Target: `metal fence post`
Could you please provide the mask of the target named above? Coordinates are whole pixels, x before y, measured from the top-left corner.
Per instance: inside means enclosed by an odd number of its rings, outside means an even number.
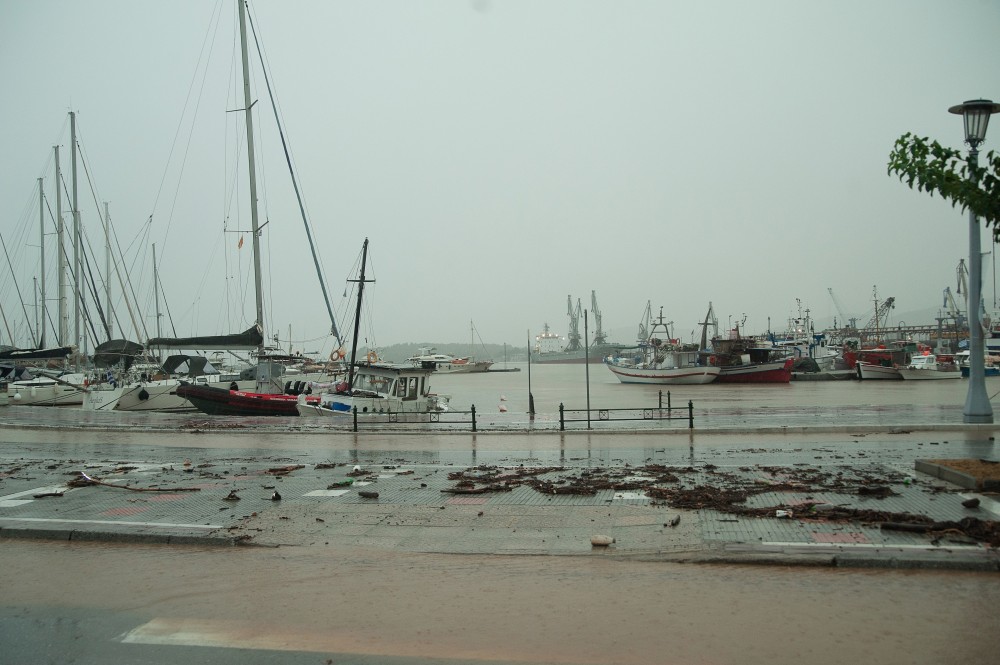
[[[472,427],[472,431],[475,432],[477,431],[476,416],[476,409],[473,403],[471,406]]]
[[[559,407],[559,411],[560,431],[565,431],[564,408],[564,404],[560,403]]]
[[[688,413],[689,429],[693,429],[693,402],[689,400],[688,407]]]
[[[356,432],[358,431],[358,413],[356,405],[352,407],[353,417],[353,431]]]

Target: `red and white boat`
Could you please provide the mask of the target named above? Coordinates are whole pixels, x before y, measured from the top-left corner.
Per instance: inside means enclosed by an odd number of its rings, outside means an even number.
[[[709,365],[717,366],[721,369],[717,383],[790,383],[794,358],[782,355],[781,350],[771,345],[763,346],[754,339],[741,336],[738,326],[731,330],[728,338],[714,337],[711,343],[711,351],[701,351],[702,356],[707,358]]]
[[[722,383],[790,383],[794,358],[789,357],[784,359],[739,365],[731,365],[722,367],[717,382]]]
[[[903,379],[897,368],[908,365],[912,354],[917,348],[915,343],[907,341],[896,341],[887,346],[883,344],[869,348],[857,348],[853,345],[845,346],[843,357],[849,368],[853,367],[856,371],[860,380],[898,380]]]

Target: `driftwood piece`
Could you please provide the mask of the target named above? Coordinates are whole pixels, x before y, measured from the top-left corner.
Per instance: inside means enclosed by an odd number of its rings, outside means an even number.
[[[288,465],[290,466],[279,467],[268,469],[265,473],[272,475],[279,476],[287,475],[292,472],[299,469],[304,468],[304,465]]]

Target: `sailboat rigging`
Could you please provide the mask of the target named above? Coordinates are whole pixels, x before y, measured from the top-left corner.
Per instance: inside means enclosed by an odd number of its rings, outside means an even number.
[[[245,0],[238,0],[243,76],[244,106],[247,146],[255,299],[255,325],[244,333],[256,340],[257,364],[254,391],[242,391],[231,385],[229,389],[205,385],[181,385],[176,394],[191,402],[198,410],[213,414],[246,415],[297,415],[295,408],[296,394],[286,394],[271,376],[275,366],[268,360],[264,343],[264,310],[260,242],[260,226],[257,202],[257,181],[252,113],[247,36],[247,13]],[[297,182],[294,176],[284,135],[277,123],[299,206],[304,221],[331,322],[331,331],[340,346],[341,340],[322,276]],[[276,121],[279,121],[273,95],[271,99]],[[308,395],[304,398],[310,402],[319,399]]]

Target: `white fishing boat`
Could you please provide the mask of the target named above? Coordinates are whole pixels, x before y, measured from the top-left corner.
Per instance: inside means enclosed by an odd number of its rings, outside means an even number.
[[[859,379],[866,380],[899,380],[903,378],[897,366],[867,361],[858,361],[855,366]]]
[[[706,384],[715,381],[720,373],[720,366],[700,365],[697,345],[683,345],[670,334],[669,323],[663,322],[662,307],[658,319],[651,322],[648,336],[633,352],[623,352],[605,359],[606,367],[623,383],[660,384]]]
[[[942,362],[938,356],[925,350],[922,354],[914,355],[908,365],[898,368],[898,372],[904,380],[925,380],[960,379],[962,375],[958,364],[954,362]]]
[[[356,365],[352,388],[347,381],[331,386],[331,390],[319,394],[319,404],[306,403],[306,395],[300,395],[296,407],[300,416],[313,416],[339,418],[351,417],[356,408],[358,414],[396,414],[438,412],[447,410],[448,397],[430,392],[430,377],[434,370],[408,364],[366,363]]]

